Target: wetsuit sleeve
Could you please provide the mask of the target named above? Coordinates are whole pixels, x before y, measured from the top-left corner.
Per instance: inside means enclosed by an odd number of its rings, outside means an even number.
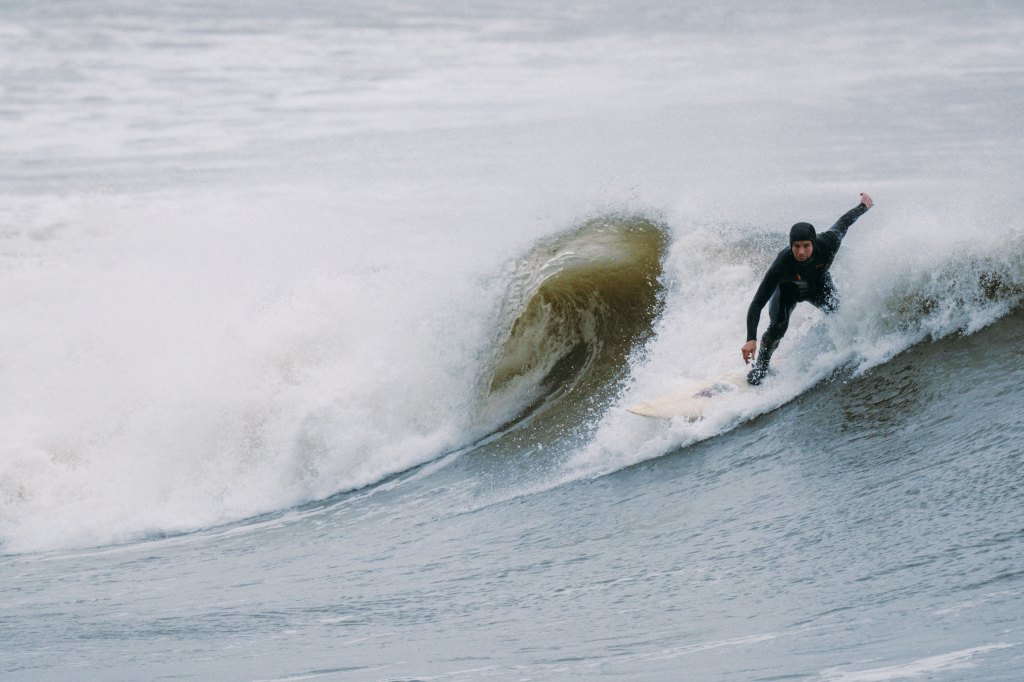
[[[865,204],[861,203],[856,207],[850,210],[840,217],[837,221],[829,230],[829,232],[837,232],[840,238],[844,237],[850,226],[862,215],[869,209]]]
[[[762,310],[782,280],[782,264],[786,251],[784,250],[775,260],[769,268],[761,282],[748,309],[746,321],[747,331],[747,341],[756,340],[757,328]]]

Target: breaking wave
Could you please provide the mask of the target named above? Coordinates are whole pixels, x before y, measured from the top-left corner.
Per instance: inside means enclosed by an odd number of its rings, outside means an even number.
[[[515,264],[507,297],[503,301],[492,361],[485,368],[481,412],[488,420],[515,424],[556,407],[562,423],[580,419],[580,408],[608,399],[617,383],[627,376],[630,356],[651,337],[654,322],[662,308],[661,262],[668,242],[666,226],[642,216],[612,216],[591,220],[568,232],[543,241]]]

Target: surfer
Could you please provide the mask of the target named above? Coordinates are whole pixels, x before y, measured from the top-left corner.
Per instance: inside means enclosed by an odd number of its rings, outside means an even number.
[[[790,315],[798,302],[807,301],[827,313],[837,311],[839,300],[829,269],[848,228],[874,204],[871,197],[864,193],[860,193],[861,203],[843,215],[828,231],[817,236],[814,226],[805,222],[794,223],[790,231],[790,246],[780,252],[766,273],[754,296],[747,313],[747,342],[740,348],[745,364],[751,363],[757,349],[756,332],[764,304],[769,303],[769,324],[761,339],[761,347],[747,380],[752,385],[759,385],[768,371],[769,362],[780,341],[787,331]]]

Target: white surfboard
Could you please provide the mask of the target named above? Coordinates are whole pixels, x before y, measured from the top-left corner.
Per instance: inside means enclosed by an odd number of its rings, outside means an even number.
[[[629,412],[642,416],[656,418],[668,418],[679,417],[694,421],[702,418],[707,407],[717,398],[726,394],[752,390],[752,386],[746,382],[746,371],[735,371],[701,381],[694,382],[668,394],[626,408]]]

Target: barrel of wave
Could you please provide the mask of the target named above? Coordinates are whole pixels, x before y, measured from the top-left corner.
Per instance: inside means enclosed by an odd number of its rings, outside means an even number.
[[[668,242],[666,225],[648,216],[615,214],[593,218],[536,244],[530,251],[512,264],[508,292],[501,305],[492,357],[481,380],[480,419],[500,427],[527,423],[539,439],[589,423],[587,413],[607,405],[628,371],[630,357],[652,336],[654,322],[662,310],[662,265]]]

